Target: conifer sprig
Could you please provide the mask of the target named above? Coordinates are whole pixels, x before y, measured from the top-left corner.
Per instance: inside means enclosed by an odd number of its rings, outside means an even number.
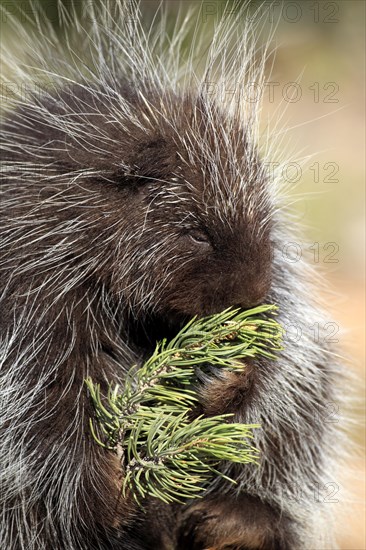
[[[259,453],[251,443],[253,436],[251,431],[259,425],[247,425],[229,422],[233,416],[229,414],[206,418],[202,416],[192,419],[192,408],[199,403],[196,372],[197,364],[203,370],[212,366],[233,370],[245,369],[245,358],[261,356],[274,358],[281,345],[282,329],[271,316],[275,311],[275,306],[261,306],[250,310],[228,309],[221,313],[201,319],[193,319],[168,343],[166,339],[157,344],[153,354],[140,369],[136,365],[130,369],[123,386],[109,387],[108,394],[104,399],[101,395],[100,387],[90,379],[86,381],[95,409],[97,429],[90,423],[93,436],[99,444],[119,454],[124,472],[123,492],[131,491],[138,503],[149,494],[166,502],[179,501],[200,496],[214,475],[224,476],[217,468],[221,460],[241,463],[258,462]]]

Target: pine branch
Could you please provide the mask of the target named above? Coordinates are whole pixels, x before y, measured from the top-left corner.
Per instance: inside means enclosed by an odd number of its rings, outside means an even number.
[[[244,360],[249,357],[263,356],[273,358],[280,347],[282,332],[277,322],[268,316],[275,313],[275,306],[261,306],[247,311],[229,309],[219,314],[200,319],[192,319],[169,343],[165,340],[157,344],[154,353],[142,367],[133,366],[127,376],[123,386],[109,387],[108,394],[104,400],[100,393],[100,387],[90,379],[86,381],[94,406],[98,429],[98,436],[91,420],[90,424],[92,433],[97,443],[118,453],[125,473],[122,490],[124,494],[130,490],[138,502],[149,494],[166,502],[179,501],[200,496],[214,475],[224,475],[216,469],[222,460],[240,463],[258,462],[259,453],[251,444],[252,432],[258,425],[247,425],[229,422],[233,415],[228,414],[207,418],[202,416],[192,420],[190,416],[191,410],[198,402],[196,367],[203,369],[214,366],[230,370],[243,370],[245,366]]]

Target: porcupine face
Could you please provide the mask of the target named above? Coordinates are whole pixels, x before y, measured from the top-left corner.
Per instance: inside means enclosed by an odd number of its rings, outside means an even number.
[[[68,187],[88,192],[88,226],[82,246],[86,251],[94,242],[93,253],[100,256],[94,273],[110,292],[114,300],[124,303],[135,319],[149,315],[164,316],[170,324],[175,320],[181,322],[190,316],[211,314],[232,306],[251,307],[264,301],[271,279],[270,205],[266,174],[242,124],[220,110],[216,104],[205,97],[165,95],[162,99],[144,90],[144,101],[140,99],[137,91],[124,84],[114,98],[106,100],[102,90],[74,87],[71,94],[67,91],[61,92],[57,105],[47,105],[45,109],[69,122],[71,131],[55,130],[46,122],[43,140],[57,143],[51,160],[67,175],[65,182],[71,180],[70,171],[79,169],[82,178]],[[120,119],[119,99],[128,102],[129,120]],[[71,216],[69,206],[65,216]],[[67,201],[69,191],[64,194]]]
[[[176,317],[211,314],[230,306],[251,307],[263,301],[270,286],[271,274],[270,211],[266,188],[266,177],[255,152],[251,147],[243,130],[227,120],[214,105],[189,97],[174,111],[172,120],[161,122],[161,127],[139,143],[133,163],[136,189],[135,196],[140,203],[137,207],[141,214],[139,223],[140,231],[135,232],[130,265],[134,265],[134,279],[141,281],[141,287],[135,284],[137,309],[142,286],[144,299],[150,297],[151,311],[172,320]]]

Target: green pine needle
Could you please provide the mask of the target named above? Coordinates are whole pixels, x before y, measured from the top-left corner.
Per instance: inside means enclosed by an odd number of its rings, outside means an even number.
[[[90,426],[94,438],[99,445],[118,453],[124,473],[122,490],[124,495],[130,491],[138,503],[148,495],[170,502],[200,497],[214,476],[225,476],[217,469],[221,461],[241,463],[258,462],[259,456],[258,450],[252,446],[253,430],[260,425],[247,425],[229,422],[233,415],[227,414],[208,418],[201,416],[192,420],[190,411],[200,401],[195,387],[197,383],[196,370],[197,364],[202,369],[211,366],[232,370],[244,370],[246,358],[261,356],[275,358],[275,353],[281,349],[282,329],[271,316],[275,313],[276,307],[267,305],[248,310],[228,309],[221,313],[201,319],[193,318],[170,342],[164,341],[157,343],[154,353],[142,367],[135,366],[130,369],[123,386],[109,387],[108,394],[104,399],[100,393],[100,387],[89,378],[86,382],[95,410],[97,431],[90,420]]]

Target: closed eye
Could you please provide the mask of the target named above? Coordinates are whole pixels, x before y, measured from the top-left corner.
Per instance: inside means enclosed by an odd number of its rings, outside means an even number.
[[[209,246],[211,245],[209,237],[204,233],[204,232],[196,230],[192,230],[194,231],[191,231],[186,234],[189,239],[194,243],[197,245],[204,245]]]

